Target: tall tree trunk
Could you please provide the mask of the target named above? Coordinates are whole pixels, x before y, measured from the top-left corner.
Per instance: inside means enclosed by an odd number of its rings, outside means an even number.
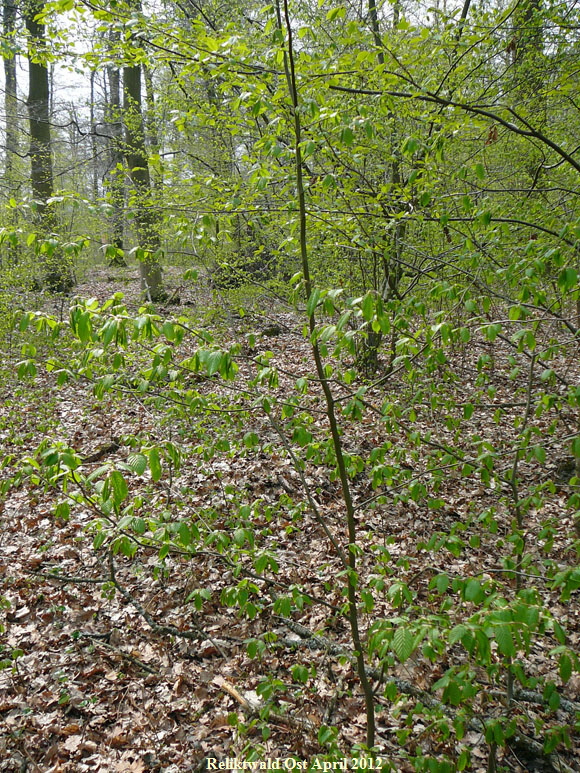
[[[95,71],[91,71],[90,78],[90,116],[91,138],[92,170],[92,191],[93,201],[97,202],[99,191],[98,176],[98,153],[96,132],[95,109]]]
[[[18,129],[16,55],[11,56],[5,55],[3,59],[5,83],[4,105],[5,109],[5,136],[6,150],[5,155],[4,178],[6,189],[10,197],[14,194],[15,187],[14,172],[14,160],[19,148],[18,137]],[[16,21],[16,6],[14,0],[4,0],[3,7],[3,32],[7,47],[11,47],[15,33]],[[8,249],[8,257],[11,264],[18,262],[18,247],[12,244]],[[10,225],[16,227],[17,210],[12,208],[10,218]]]
[[[159,218],[152,199],[151,181],[144,129],[142,106],[141,71],[139,66],[123,67],[123,112],[125,124],[125,156],[133,188],[131,194],[135,215],[135,231],[141,252],[139,256],[141,284],[142,292],[152,301],[163,299],[165,295],[163,288],[161,267],[159,261],[160,246],[159,225]]]
[[[27,102],[30,130],[31,188],[36,207],[36,215],[42,237],[47,237],[57,229],[57,219],[54,210],[49,203],[54,191],[49,103],[50,97],[49,73],[44,58],[46,41],[44,27],[37,19],[38,15],[44,8],[43,0],[32,0],[24,5],[25,24],[29,35],[28,50],[29,88]],[[43,254],[43,264],[44,284],[50,291],[67,291],[74,284],[71,268],[56,249],[48,249]]]
[[[4,99],[5,111],[5,133],[6,145],[5,168],[5,177],[9,185],[12,177],[14,165],[14,153],[18,151],[17,106],[17,87],[16,60],[15,56],[3,56],[5,83],[5,95]],[[10,47],[14,37],[16,21],[16,6],[13,0],[4,0],[3,9],[3,31],[5,39]]]
[[[157,119],[155,93],[151,70],[147,65],[143,65],[143,69],[146,91],[146,143],[150,154],[154,154],[158,156],[160,148],[160,134],[159,123]],[[158,204],[161,205],[162,201],[163,177],[163,172],[160,162],[157,166],[151,169],[152,185],[157,197]]]
[[[44,6],[39,2],[25,3],[25,23],[30,36],[28,57],[29,81],[29,89],[27,102],[30,126],[31,185],[39,219],[47,230],[52,230],[53,216],[46,201],[53,195],[53,178],[51,136],[49,116],[49,76],[47,67],[41,60],[45,41],[44,28],[35,18]]]
[[[109,145],[109,174],[110,200],[112,207],[111,225],[112,233],[112,241],[115,251],[109,258],[110,265],[126,266],[124,255],[124,212],[125,190],[124,176],[122,172],[123,155],[122,140],[121,89],[119,68],[111,64],[107,69],[107,76],[109,91],[106,113],[106,120],[108,125]]]

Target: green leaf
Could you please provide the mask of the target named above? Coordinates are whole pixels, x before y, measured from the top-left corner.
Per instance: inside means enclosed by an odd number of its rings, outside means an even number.
[[[145,471],[147,467],[147,459],[144,454],[137,453],[139,454],[130,454],[127,459],[127,463],[130,468],[138,475],[142,475]]]
[[[577,284],[578,280],[578,273],[576,269],[572,268],[565,268],[560,274],[558,278],[558,285],[564,292],[572,288]]]
[[[243,439],[244,445],[248,448],[255,448],[259,443],[259,437],[255,432],[249,431],[244,434]]]
[[[309,675],[309,670],[304,666],[296,664],[292,666],[291,671],[294,681],[304,684],[308,681]]]
[[[553,629],[554,635],[557,640],[560,644],[565,644],[566,640],[566,635],[564,630],[560,624],[555,620],[553,620]]]
[[[324,178],[322,184],[323,189],[327,190],[336,186],[336,181],[334,175],[333,175],[329,173]]]
[[[364,296],[361,307],[362,311],[363,317],[366,321],[370,321],[374,314],[375,302],[374,295],[370,292]]]
[[[159,481],[162,475],[162,472],[159,452],[157,448],[154,448],[150,450],[148,455],[149,459],[149,465],[153,481],[155,482]]]
[[[329,10],[326,15],[326,19],[329,21],[332,21],[339,17],[345,16],[345,10],[343,6],[339,6]]]
[[[64,521],[68,521],[70,516],[70,506],[68,502],[60,502],[56,507],[54,512],[55,518]]]
[[[321,746],[332,741],[335,737],[336,733],[332,728],[323,725],[319,728],[318,735],[318,741]]]
[[[340,134],[340,139],[342,143],[348,146],[352,146],[354,139],[354,133],[350,127],[343,127]]]
[[[175,341],[175,326],[169,321],[164,322],[162,327],[162,331],[165,337],[170,341]]]
[[[545,449],[541,446],[533,446],[533,454],[537,461],[543,464],[546,462],[546,453]]]
[[[483,331],[489,341],[492,342],[496,339],[497,335],[502,332],[502,325],[498,323],[488,325]]]
[[[464,594],[465,600],[470,601],[474,603],[480,603],[485,599],[485,594],[481,586],[480,582],[476,579],[472,578],[467,583],[465,587]]]
[[[493,629],[494,637],[498,647],[499,652],[506,657],[515,657],[517,653],[513,640],[511,629],[508,624],[495,625]]]
[[[81,342],[85,343],[89,341],[91,337],[91,327],[89,314],[85,312],[79,314],[76,320],[76,333]]]
[[[415,153],[420,147],[420,143],[418,139],[414,137],[410,136],[404,140],[402,147],[402,152],[405,154],[411,155]]]
[[[463,624],[459,624],[454,627],[449,634],[449,644],[452,645],[461,640],[468,632],[467,627]]]
[[[435,579],[434,577],[435,582],[435,586],[439,594],[442,594],[446,592],[449,586],[449,576],[445,574],[439,574]]]
[[[570,657],[565,653],[560,656],[559,665],[559,671],[561,680],[565,683],[569,680],[572,674],[572,662]]]
[[[312,292],[309,298],[307,303],[306,310],[307,316],[311,317],[313,315],[317,305],[320,298],[320,290],[316,287]]]
[[[128,489],[127,484],[122,474],[118,470],[114,470],[110,476],[110,480],[112,491],[114,504],[118,506],[125,500],[128,495]]]
[[[395,632],[392,642],[393,651],[402,664],[410,657],[414,649],[414,637],[410,630],[404,627],[399,627]]]
[[[214,351],[209,353],[207,357],[206,364],[208,375],[212,376],[219,371],[222,363],[222,359],[224,355],[222,351]]]
[[[322,328],[318,340],[323,343],[328,342],[336,333],[336,325],[327,325]]]
[[[463,693],[460,686],[456,681],[452,680],[445,689],[443,693],[443,701],[449,703],[454,706],[458,706],[462,701],[463,697]]]

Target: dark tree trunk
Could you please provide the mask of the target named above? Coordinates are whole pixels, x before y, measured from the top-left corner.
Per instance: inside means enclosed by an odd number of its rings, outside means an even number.
[[[35,18],[42,8],[42,3],[35,2],[26,5],[26,27],[30,36],[29,47],[29,89],[27,102],[30,126],[31,188],[36,202],[39,218],[49,231],[53,219],[46,201],[53,195],[53,175],[51,145],[51,134],[49,116],[49,76],[47,67],[41,60],[45,41],[44,28]]]
[[[44,58],[46,40],[44,26],[36,19],[44,6],[42,0],[34,0],[24,5],[25,24],[29,35],[28,54],[29,86],[27,105],[29,116],[30,133],[31,187],[36,206],[37,220],[42,236],[46,238],[56,230],[57,220],[55,213],[49,202],[54,192],[50,118],[49,104],[50,96],[49,73]],[[50,291],[67,291],[74,284],[71,268],[56,248],[43,252],[43,262],[44,284]]]

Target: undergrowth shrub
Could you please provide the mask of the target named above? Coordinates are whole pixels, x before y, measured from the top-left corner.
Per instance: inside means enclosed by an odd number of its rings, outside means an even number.
[[[552,376],[536,375],[536,357],[522,357],[520,328],[515,329],[515,348],[494,347],[494,367],[477,357],[470,400],[466,402],[453,366],[467,339],[483,348],[497,340],[496,327],[473,309],[460,326],[425,318],[406,325],[387,376],[369,382],[354,369],[358,335],[386,324],[384,307],[374,293],[347,300],[339,290],[315,290],[308,303],[320,321],[304,334],[317,343],[334,396],[346,480],[356,496],[357,535],[345,536],[345,522],[319,503],[325,496],[340,499],[343,481],[330,425],[320,420],[321,388],[308,360],[290,384],[287,371],[266,348],[248,355],[237,340],[223,346],[187,316],[164,319],[147,305],[132,315],[118,293],[104,304],[76,299],[66,322],[40,312],[19,315],[20,336],[66,341],[63,358],[55,346],[43,363],[59,384],[89,382],[98,401],[117,395],[146,402],[172,432],[170,437],[147,432],[119,439],[128,450],[126,461],[105,461],[92,470],[74,446],[48,440],[19,462],[9,484],[43,486],[56,494],[55,519],[67,519],[75,507],[88,507],[93,515],[85,530],[95,550],[138,560],[141,551],[155,549],[161,563],[214,551],[227,575],[217,587],[197,587],[186,598],[201,614],[210,602],[275,627],[273,613],[288,622],[331,599],[332,616],[346,622],[353,609],[348,597],[354,587],[364,665],[377,693],[399,719],[400,751],[417,770],[469,769],[469,733],[483,733],[492,756],[505,745],[524,744],[529,732],[542,739],[537,754],[571,746],[577,727],[565,701],[565,686],[580,666],[579,658],[553,605],[567,602],[580,586],[573,545],[551,516],[538,520],[536,514],[552,508],[560,484],[545,473],[548,456],[564,443],[572,455],[579,455],[578,435],[562,433],[561,413],[576,415],[579,398],[577,389],[553,390]],[[285,459],[297,476],[298,490],[284,491],[272,502],[218,473],[218,487],[210,501],[191,507],[192,487],[176,483],[187,466],[207,475],[240,457],[252,462]],[[282,526],[289,545],[302,543],[306,529],[315,528],[327,542],[328,558],[317,587],[286,579],[286,550],[275,537]],[[268,717],[282,711],[288,696],[296,701],[310,678],[298,653],[290,657],[291,685],[267,676],[260,689],[262,733],[269,734]],[[510,365],[516,411],[499,404],[491,424],[473,421],[497,395],[497,377]],[[271,628],[264,637],[247,642],[249,657],[259,658],[278,638]],[[544,706],[531,727],[518,705],[528,698]],[[577,477],[566,482],[570,512],[578,511]],[[410,540],[398,551],[400,513],[406,511]],[[532,666],[538,649],[550,665],[541,676]],[[429,741],[414,738],[411,728],[417,723],[429,728]],[[33,377],[34,352],[20,375]],[[472,505],[454,503],[479,488]],[[353,646],[339,652],[356,667]],[[357,556],[357,570],[350,569],[345,549]],[[335,746],[336,757],[353,751]],[[240,722],[240,736],[251,731]],[[554,360],[561,347],[553,340]],[[493,556],[492,567],[481,555]]]

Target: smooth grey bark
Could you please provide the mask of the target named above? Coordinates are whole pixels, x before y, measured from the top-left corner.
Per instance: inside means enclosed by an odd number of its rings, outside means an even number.
[[[123,136],[121,93],[121,81],[119,67],[110,64],[107,69],[108,96],[106,112],[109,164],[108,179],[112,212],[111,219],[112,243],[115,249],[115,253],[109,260],[110,265],[126,266],[124,255],[124,216],[125,186],[123,168]]]
[[[98,157],[98,153],[96,131],[95,108],[95,71],[91,71],[90,76],[90,117],[91,139],[92,169],[92,192],[93,200],[96,201],[99,193],[99,176],[97,163]]]
[[[15,193],[14,164],[15,158],[19,153],[18,130],[17,74],[16,67],[16,54],[12,56],[4,55],[3,64],[5,83],[4,103],[5,115],[5,148],[4,182],[8,198],[12,197]],[[10,46],[15,34],[16,22],[16,6],[13,0],[3,0],[3,32],[7,47]],[[7,258],[12,265],[18,262],[18,247],[14,245],[9,245]],[[10,225],[16,226],[17,211],[13,209],[10,216]]]
[[[3,62],[5,85],[4,105],[5,109],[5,132],[6,150],[4,175],[9,185],[12,178],[14,164],[14,154],[18,152],[18,139],[17,88],[16,57],[3,56]],[[4,0],[3,7],[3,31],[5,39],[9,46],[14,37],[16,24],[16,6],[12,0]]]
[[[145,296],[152,301],[161,300],[165,297],[163,287],[161,266],[159,262],[160,243],[159,226],[159,219],[152,196],[151,179],[144,130],[141,81],[141,68],[137,66],[123,67],[123,110],[125,129],[125,157],[133,188],[131,195],[134,210],[135,230],[139,246],[144,252],[139,264],[140,268],[141,288]]]
[[[159,122],[157,118],[155,92],[151,70],[148,66],[144,65],[143,70],[146,92],[146,144],[150,154],[158,154],[161,147]],[[163,173],[160,167],[151,171],[152,185],[157,197],[158,206],[162,204],[161,200],[163,187]]]

